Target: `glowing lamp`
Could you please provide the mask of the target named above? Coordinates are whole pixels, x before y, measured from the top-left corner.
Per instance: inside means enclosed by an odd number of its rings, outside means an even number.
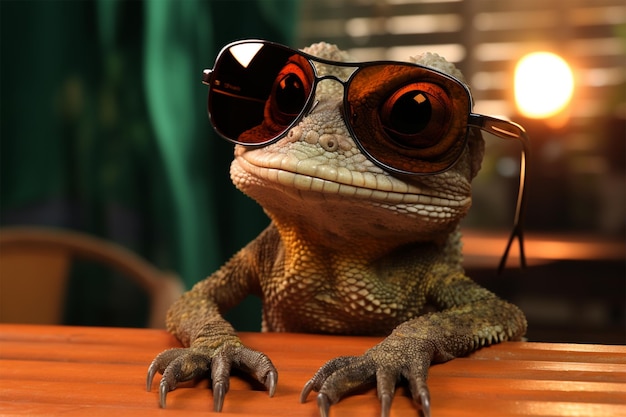
[[[535,52],[522,57],[515,68],[514,90],[517,107],[522,115],[531,118],[548,118],[556,115],[564,110],[572,98],[574,87],[574,79],[572,71],[567,62],[556,54],[545,52]]]

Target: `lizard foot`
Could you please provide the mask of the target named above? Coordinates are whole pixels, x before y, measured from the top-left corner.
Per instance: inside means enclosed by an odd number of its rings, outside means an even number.
[[[387,339],[361,356],[345,356],[336,358],[324,364],[305,385],[301,394],[300,401],[304,403],[312,390],[318,392],[317,402],[321,417],[328,417],[331,405],[337,403],[341,398],[362,387],[375,384],[381,405],[381,417],[389,417],[396,386],[402,379],[407,380],[413,400],[420,410],[423,417],[430,417],[430,395],[426,382],[427,372],[431,362],[431,355],[427,354],[425,350],[416,352],[414,340],[410,349],[403,350],[394,340],[390,341]]]
[[[164,351],[155,358],[148,369],[146,387],[150,392],[153,379],[157,372],[163,375],[159,385],[159,403],[162,408],[166,408],[166,400],[168,392],[174,390],[179,382],[187,381],[196,378],[210,376],[212,383],[214,402],[214,411],[221,412],[225,396],[229,389],[230,374],[233,367],[240,369],[250,374],[268,389],[270,398],[274,395],[277,383],[277,371],[268,357],[262,353],[247,348],[239,344],[226,344],[216,349],[208,349],[200,347],[182,348],[175,348]]]

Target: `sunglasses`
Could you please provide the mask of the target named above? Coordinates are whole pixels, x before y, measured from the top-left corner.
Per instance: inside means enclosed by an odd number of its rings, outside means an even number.
[[[357,63],[326,60],[279,44],[261,40],[242,40],[227,45],[218,54],[213,69],[203,71],[203,83],[209,86],[208,101],[208,114],[215,131],[226,140],[247,147],[263,147],[280,140],[318,104],[315,97],[318,84],[324,80],[334,80],[343,86],[342,115],[352,138],[365,156],[376,165],[393,174],[410,175],[434,175],[452,168],[463,153],[471,131],[478,135],[482,130],[504,139],[518,139],[522,145],[520,184],[513,234],[509,240],[500,268],[504,266],[513,239],[517,236],[520,242],[520,256],[524,265],[521,223],[524,204],[525,164],[528,148],[528,138],[523,128],[515,123],[471,112],[473,103],[468,87],[456,78],[431,68],[412,63],[383,61]]]

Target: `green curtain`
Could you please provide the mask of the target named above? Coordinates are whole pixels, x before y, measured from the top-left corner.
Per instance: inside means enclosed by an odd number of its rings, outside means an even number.
[[[228,173],[233,147],[214,136],[206,116],[206,87],[199,82],[203,68],[210,68],[220,47],[232,40],[249,37],[264,38],[290,45],[298,19],[298,0],[232,0],[58,1],[0,1],[1,47],[0,225],[35,224],[73,228],[114,240],[140,253],[161,268],[176,271],[188,286],[207,276],[269,223],[261,209],[231,185]],[[105,291],[104,284],[95,285],[79,279],[72,281],[70,322],[83,325],[84,309],[95,304],[115,305],[127,298],[131,304],[136,294],[118,285]],[[244,308],[242,326],[246,327],[247,312]]]

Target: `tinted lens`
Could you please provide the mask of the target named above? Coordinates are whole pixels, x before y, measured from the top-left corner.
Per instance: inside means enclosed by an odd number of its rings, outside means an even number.
[[[208,98],[209,116],[214,127],[223,136],[232,141],[243,144],[256,145],[266,144],[286,132],[304,110],[312,91],[314,80],[313,70],[309,61],[289,48],[278,45],[259,42],[246,42],[229,46],[220,53],[214,68]]]
[[[470,97],[468,92],[460,83],[441,74],[418,66],[399,64],[373,64],[359,69],[350,82],[347,94],[349,120],[350,126],[362,149],[374,160],[392,170],[408,173],[432,173],[444,171],[454,164],[465,148],[468,115],[470,111]]]

